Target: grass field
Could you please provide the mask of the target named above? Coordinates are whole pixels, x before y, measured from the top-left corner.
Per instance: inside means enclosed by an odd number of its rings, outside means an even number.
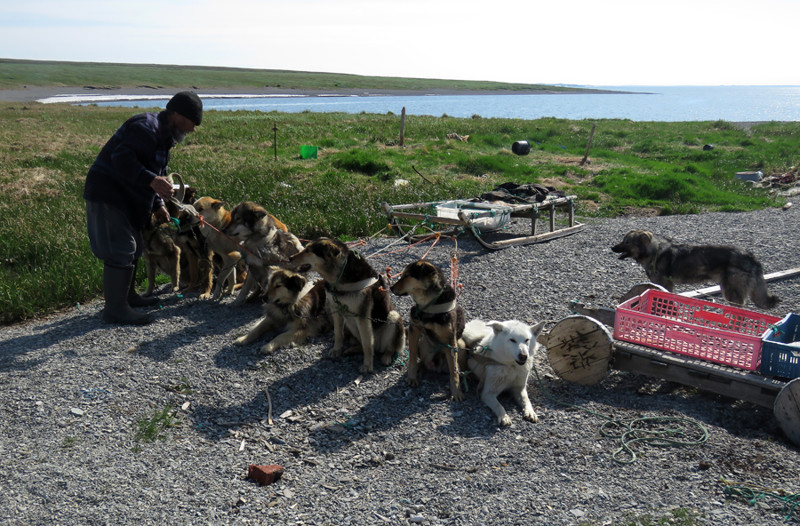
[[[379,206],[382,201],[396,204],[478,196],[504,182],[538,182],[578,196],[578,213],[587,216],[607,216],[644,211],[663,214],[750,210],[783,204],[763,189],[756,189],[734,178],[736,171],[759,170],[768,174],[788,172],[797,162],[798,123],[763,123],[744,130],[728,122],[642,123],[618,120],[572,121],[548,118],[533,120],[415,116],[406,118],[404,147],[399,145],[400,116],[393,114],[300,114],[207,111],[199,130],[173,150],[171,168],[204,194],[223,199],[232,206],[245,199],[261,203],[305,240],[324,234],[349,239],[386,232],[386,219]],[[84,175],[101,147],[122,122],[138,109],[83,106],[0,103],[0,323],[10,323],[88,300],[100,294],[102,266],[89,252],[82,195]],[[512,142],[524,138],[534,147],[527,157],[511,153]],[[318,159],[300,159],[299,148],[306,143],[319,147]],[[590,164],[581,165],[593,123],[598,123],[589,155]],[[467,143],[445,137],[451,133],[470,136]],[[704,151],[703,144],[715,144],[714,150]]]

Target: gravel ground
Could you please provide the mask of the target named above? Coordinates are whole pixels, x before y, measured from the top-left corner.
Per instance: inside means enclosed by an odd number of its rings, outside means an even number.
[[[228,297],[221,304],[164,295],[154,323],[144,327],[105,326],[99,321],[100,301],[40,320],[4,328],[0,337],[0,481],[0,523],[5,524],[396,524],[464,525],[481,524],[629,524],[668,517],[677,509],[699,524],[785,524],[780,501],[766,499],[757,508],[738,498],[725,498],[721,479],[800,493],[798,450],[782,434],[770,409],[635,374],[613,371],[598,385],[585,388],[553,376],[545,354],[536,358],[541,384],[532,378],[529,389],[540,422],[527,423],[509,397],[502,399],[514,423],[501,429],[471,389],[464,403],[449,402],[446,377],[428,374],[417,389],[405,386],[403,361],[362,378],[357,371],[360,358],[328,360],[331,336],[266,357],[257,353],[262,342],[239,348],[231,344],[260,314],[256,304],[234,309]],[[722,242],[752,249],[769,273],[799,266],[795,241],[800,217],[795,209],[735,214],[589,220],[582,232],[546,243],[489,252],[467,238],[443,241],[430,250],[429,259],[447,269],[452,249],[458,248],[458,272],[467,318],[546,320],[549,328],[569,313],[572,299],[610,308],[633,285],[645,281],[644,271],[635,264],[617,259],[610,249],[630,228],[647,228],[685,242]],[[649,416],[685,417],[708,428],[709,440],[701,446],[674,448],[635,446],[639,459],[628,465],[612,460],[619,441],[599,435],[604,418],[636,418]],[[395,273],[424,253],[429,245],[376,252],[397,240],[377,238],[362,249],[378,270],[390,266]],[[180,424],[164,430],[159,440],[136,439],[136,424],[171,406]],[[772,313],[800,312],[800,281],[790,279],[769,284],[784,301]],[[279,482],[263,487],[246,478],[249,464],[281,464],[286,470]],[[396,297],[397,307],[407,318],[409,299]],[[269,393],[274,423],[268,423]],[[558,402],[590,409],[595,415]]]

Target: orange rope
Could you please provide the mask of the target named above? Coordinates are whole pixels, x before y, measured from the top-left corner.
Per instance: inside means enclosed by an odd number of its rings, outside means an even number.
[[[433,244],[428,250],[427,254],[433,246],[437,243],[441,233],[435,233],[421,240],[411,244],[405,246],[405,247],[395,251],[389,252],[381,252],[369,255],[367,258],[371,258],[380,255],[391,255],[401,253],[408,250],[413,246],[418,245],[427,241],[433,238],[437,238],[436,239]],[[424,255],[421,259],[424,259]]]

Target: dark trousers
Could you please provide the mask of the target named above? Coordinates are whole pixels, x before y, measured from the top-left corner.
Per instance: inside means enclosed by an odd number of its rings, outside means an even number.
[[[86,200],[86,205],[88,234],[91,249],[94,255],[108,265],[120,268],[132,268],[136,260],[141,257],[143,244],[141,231],[132,226],[126,214],[117,208],[104,203]]]

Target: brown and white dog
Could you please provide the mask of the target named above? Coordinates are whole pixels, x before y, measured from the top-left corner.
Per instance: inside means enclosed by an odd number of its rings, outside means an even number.
[[[779,302],[779,298],[768,293],[761,264],[751,252],[727,245],[698,245],[678,244],[668,238],[643,230],[630,230],[621,241],[610,249],[619,255],[619,259],[632,258],[644,268],[649,280],[671,291],[676,283],[693,283],[712,280],[718,283],[725,299],[733,304],[742,305],[749,296],[755,305],[762,308],[772,308]]]
[[[197,291],[210,297],[213,278],[212,254],[208,248],[200,228],[200,222],[192,205],[197,200],[197,189],[192,187],[184,187],[181,180],[180,189],[175,199],[181,206],[170,200],[165,203],[170,215],[178,220],[177,231],[174,236],[175,242],[181,250],[181,280],[182,290],[186,292]]]
[[[242,259],[239,244],[224,232],[231,222],[231,214],[226,210],[222,201],[207,196],[200,198],[194,202],[193,206],[196,211],[203,219],[200,228],[205,240],[208,249],[222,259],[221,268],[213,291],[213,300],[221,299],[223,293],[232,294],[236,281],[236,264]],[[212,296],[209,292],[203,292],[199,298],[206,299]]]
[[[246,334],[235,341],[235,345],[245,345],[257,340],[270,332],[281,331],[275,337],[261,348],[261,352],[266,354],[280,348],[301,344],[332,329],[332,322],[326,302],[325,284],[322,280],[310,281],[305,276],[286,269],[273,268],[270,277],[266,296],[268,300],[263,306],[263,317]]]
[[[156,275],[158,271],[162,271],[170,277],[173,292],[178,292],[180,288],[180,270],[181,250],[176,242],[169,223],[156,223],[155,217],[152,213],[147,225],[142,231],[143,249],[142,254],[146,265],[148,284],[144,295],[148,296],[153,294],[155,286]]]
[[[158,271],[162,271],[170,277],[173,292],[178,292],[181,284],[181,270],[182,260],[187,257],[183,254],[183,248],[178,239],[180,224],[177,229],[170,222],[157,223],[155,215],[151,214],[147,224],[142,231],[143,245],[143,256],[145,260],[148,279],[148,284],[145,295],[149,296],[154,292],[156,275]],[[166,201],[165,205],[171,217],[178,219],[180,211],[179,207],[176,203],[188,204],[190,201],[185,200],[193,195],[194,189],[187,187],[179,174],[173,172],[167,178],[176,190],[175,199]],[[176,186],[175,180],[179,181]]]
[[[298,238],[289,232],[287,227],[260,205],[251,201],[245,201],[232,208],[230,215],[230,222],[224,231],[242,246],[241,254],[245,257],[248,269],[247,277],[233,305],[242,305],[255,289],[266,290],[270,275],[269,267],[285,265],[289,262],[289,257],[301,251],[303,247]]]
[[[465,324],[463,310],[456,302],[456,293],[439,268],[424,259],[407,265],[396,283],[391,288],[392,292],[400,296],[409,295],[416,304],[411,308],[408,333],[409,358],[406,383],[413,386],[419,385],[418,372],[420,361],[425,369],[437,371],[446,370],[449,374],[450,392],[453,399],[459,401],[465,399],[460,387],[460,368],[459,359],[464,360],[458,346]]]
[[[402,317],[394,308],[384,281],[362,256],[352,251],[341,241],[328,238],[320,238],[311,242],[299,253],[290,258],[300,271],[310,268],[321,275],[326,284],[326,295],[333,319],[334,329],[334,346],[331,352],[332,357],[342,356],[344,349],[346,331],[359,341],[358,347],[363,353],[363,362],[359,372],[366,373],[374,372],[374,355],[379,354],[384,365],[390,365],[395,355],[405,348],[405,331]]]

